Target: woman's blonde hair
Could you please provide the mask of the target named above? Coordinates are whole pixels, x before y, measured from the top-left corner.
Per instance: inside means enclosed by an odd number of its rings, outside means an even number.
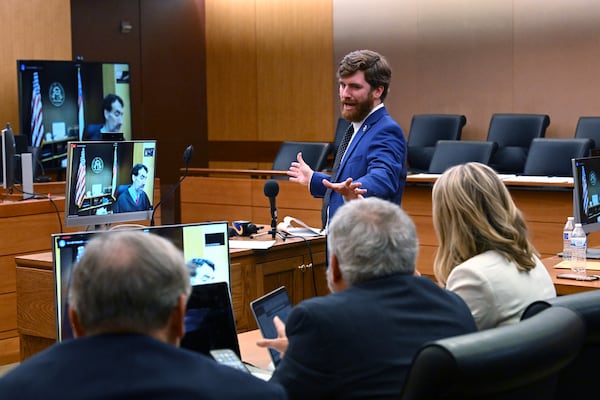
[[[448,277],[453,268],[465,261],[477,255],[490,250],[495,250],[514,263],[519,270],[528,271],[536,266],[534,256],[538,254],[528,239],[528,229],[520,210],[516,207],[508,190],[492,168],[480,163],[473,162],[452,167],[443,173],[434,185],[432,194],[433,212],[433,223],[439,243],[439,247],[434,260],[434,272],[438,280],[445,285]]]

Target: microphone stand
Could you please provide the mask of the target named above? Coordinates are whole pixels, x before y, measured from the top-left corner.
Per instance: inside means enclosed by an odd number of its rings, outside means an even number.
[[[256,234],[249,235],[251,239],[261,236],[270,234],[273,240],[274,239],[278,236],[280,238],[284,241],[286,240],[287,236],[287,235],[277,230],[277,209],[275,209],[272,213],[271,228],[270,230]]]
[[[271,230],[269,231],[270,235],[271,233],[272,239],[275,239],[277,232],[277,215],[278,213],[276,207],[273,211],[272,209],[271,215],[272,219],[271,220]]]

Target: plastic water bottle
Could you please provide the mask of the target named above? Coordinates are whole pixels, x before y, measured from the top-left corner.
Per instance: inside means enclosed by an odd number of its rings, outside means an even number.
[[[580,223],[576,223],[573,231],[571,235],[571,267],[572,271],[583,279],[586,275],[586,266],[587,236]]]
[[[571,258],[571,234],[575,227],[574,221],[574,217],[568,217],[565,225],[563,229],[563,254],[562,256],[564,261],[570,262]]]

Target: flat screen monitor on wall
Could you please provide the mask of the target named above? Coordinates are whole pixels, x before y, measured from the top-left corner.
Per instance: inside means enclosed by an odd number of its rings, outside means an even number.
[[[123,100],[123,107],[118,116],[121,125],[119,129],[127,141],[132,139],[131,124],[130,71],[128,63],[68,61],[44,60],[17,60],[18,95],[19,107],[20,131],[29,138],[29,143],[34,147],[41,147],[38,158],[49,167],[64,167],[64,160],[66,140],[85,140],[88,132],[98,130],[104,123],[103,100],[107,95],[116,94]]]
[[[228,238],[228,223],[225,221],[160,226],[141,228],[134,228],[152,234],[156,234],[169,240],[177,247],[182,250],[190,273],[190,281],[193,286],[207,284],[225,282],[230,287],[230,268]],[[52,250],[55,278],[55,285],[57,329],[57,340],[62,341],[73,337],[68,316],[68,290],[71,280],[72,271],[79,258],[83,255],[87,242],[98,234],[111,234],[111,231],[66,233],[52,235]]]
[[[69,142],[67,150],[67,166],[65,220],[65,226],[96,226],[98,230],[103,225],[121,222],[151,220],[154,203],[154,187],[156,156],[156,140],[141,140],[139,141],[123,141]]]

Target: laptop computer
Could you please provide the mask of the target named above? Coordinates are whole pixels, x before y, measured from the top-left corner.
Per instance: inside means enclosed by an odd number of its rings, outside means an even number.
[[[272,339],[277,337],[277,332],[272,319],[277,316],[285,323],[289,314],[292,310],[292,306],[286,288],[282,286],[251,302],[251,308],[254,316],[264,338]],[[276,367],[281,360],[281,356],[277,350],[269,348],[269,352],[274,366]]]
[[[192,286],[192,292],[187,302],[186,314],[184,318],[185,334],[180,343],[181,347],[207,355],[214,358],[219,362],[230,366],[239,365],[239,360],[242,360],[234,314],[228,283],[223,282],[214,283]],[[243,363],[244,367],[240,369],[250,373],[256,377],[267,381],[272,375],[272,370],[265,370],[248,363]],[[237,356],[238,362],[232,364],[228,361],[235,360],[214,356],[224,349],[232,350]]]

